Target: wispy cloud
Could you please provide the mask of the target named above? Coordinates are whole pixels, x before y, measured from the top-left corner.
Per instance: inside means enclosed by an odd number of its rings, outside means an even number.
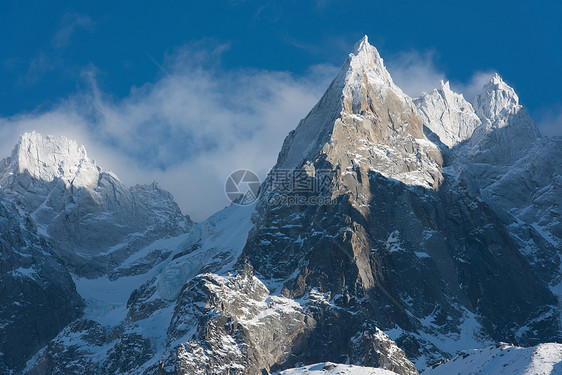
[[[472,101],[475,97],[481,93],[483,88],[485,84],[489,82],[491,78],[496,72],[492,70],[487,71],[478,71],[472,74],[471,78],[466,82],[455,81],[451,82],[452,89],[463,94],[468,101]]]
[[[106,169],[114,171],[126,184],[149,183],[155,180],[172,193],[184,211],[199,221],[230,203],[223,192],[225,179],[232,171],[243,168],[251,169],[263,177],[275,162],[283,140],[315,104],[340,68],[329,65],[312,66],[305,75],[297,76],[287,72],[250,69],[226,70],[221,66],[221,55],[230,46],[207,41],[178,48],[164,58],[163,66],[176,78],[161,73],[157,80],[132,89],[126,98],[116,99],[98,88],[95,68],[85,69],[82,75],[89,87],[79,94],[60,102],[54,109],[45,112],[21,114],[10,118],[0,118],[0,149],[2,156],[8,156],[19,135],[25,131],[36,130],[45,134],[64,135],[86,145],[90,156]],[[410,51],[385,61],[396,83],[408,94],[414,97],[437,86],[445,75],[434,62],[434,54]],[[479,91],[493,72],[476,72],[468,82],[452,83],[454,87],[469,99]],[[541,129],[544,134],[561,134],[562,110],[542,116]],[[222,132],[220,126],[237,138],[235,143]],[[152,64],[148,58],[136,64]],[[241,152],[238,142],[248,152]],[[184,88],[191,94],[186,96]],[[194,103],[193,95],[199,104]]]
[[[69,136],[86,145],[90,155],[103,167],[114,171],[126,184],[147,183],[158,180],[162,186],[173,193],[183,210],[197,219],[202,219],[228,204],[224,191],[224,182],[231,171],[242,168],[251,169],[263,177],[274,163],[284,138],[316,102],[338,69],[331,66],[312,66],[306,75],[297,77],[289,73],[246,69],[225,72],[216,62],[225,46],[215,45],[202,54],[200,47],[187,46],[167,58],[164,64],[181,84],[196,98],[200,105],[196,104],[173,79],[163,74],[158,80],[133,89],[125,99],[115,100],[98,88],[95,69],[86,70],[82,76],[89,84],[89,90],[64,101],[51,111],[0,119],[0,145],[6,157],[21,132],[33,130],[48,134]],[[223,134],[203,112],[201,106],[247,150],[247,154],[241,151],[239,146]],[[137,63],[151,64],[148,59]]]
[[[447,81],[448,79],[444,71],[439,67],[435,61],[436,53],[433,51],[427,51],[423,52],[415,50],[411,50],[390,57],[385,63],[396,84],[407,94],[413,98],[418,97],[424,92],[431,92],[435,88],[440,87],[440,80]],[[469,102],[481,92],[483,87],[496,72],[492,70],[487,71],[478,71],[472,74],[469,80],[465,82],[456,80],[450,82],[452,90],[462,94]]]
[[[49,44],[39,51],[35,57],[29,60],[29,66],[24,78],[27,84],[31,85],[39,81],[44,74],[54,70],[63,65],[64,61],[61,56],[64,50],[70,45],[72,35],[81,29],[89,31],[93,31],[94,23],[88,15],[72,13],[62,17],[59,28],[54,34]]]
[[[57,31],[52,39],[51,44],[54,48],[59,49],[67,47],[70,43],[72,35],[79,29],[92,30],[94,25],[94,23],[90,17],[86,15],[82,14],[72,13],[74,14],[67,14],[62,18],[60,27]]]
[[[35,58],[31,59],[27,72],[25,76],[25,82],[28,84],[32,84],[36,82],[40,79],[42,75],[49,71],[54,70],[57,64],[51,56],[43,51],[39,51],[39,52]]]
[[[385,63],[395,83],[407,94],[412,97],[418,97],[424,92],[431,92],[434,88],[439,87],[440,80],[446,80],[445,75],[436,65],[434,59],[435,53],[431,51],[422,52],[415,50],[401,53],[390,57]]]

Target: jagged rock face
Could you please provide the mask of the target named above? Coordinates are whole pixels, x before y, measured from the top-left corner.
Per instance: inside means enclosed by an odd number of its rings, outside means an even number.
[[[514,114],[520,111],[522,107],[519,103],[519,99],[513,88],[506,84],[497,72],[483,88],[482,92],[474,99],[473,104],[476,113],[487,128],[501,128],[509,125],[510,119],[510,115]],[[538,136],[537,132],[535,135]]]
[[[303,166],[304,162],[314,163],[322,159],[339,168],[340,173],[358,167],[364,170],[373,170],[406,183],[431,187],[437,187],[441,180],[440,164],[441,160],[438,148],[424,139],[422,121],[411,99],[404,94],[392,81],[376,49],[370,45],[365,37],[357,44],[339,73],[318,103],[298,126],[285,140],[275,168],[280,169],[292,169]]]
[[[516,213],[517,217],[528,223],[536,223],[539,228],[544,228],[551,235],[546,239],[558,246],[562,245],[559,240],[562,236],[562,223],[560,219],[562,215],[562,166],[560,162],[562,155],[562,138],[540,138],[528,149],[523,157],[518,160],[503,173],[498,175],[494,182],[483,187],[482,194],[486,200],[506,211]]]
[[[0,196],[2,224],[2,265],[1,284],[2,292],[1,365],[6,370],[20,370],[27,360],[83,312],[85,305],[77,290],[72,277],[107,277],[111,279],[145,273],[166,258],[158,249],[137,262],[135,267],[119,267],[127,258],[156,240],[185,233],[193,224],[188,217],[183,216],[170,194],[158,188],[156,184],[126,188],[113,174],[105,172],[87,157],[84,147],[63,137],[44,137],[36,133],[23,134],[12,155],[0,162]]]
[[[556,338],[558,325],[554,310],[555,298],[529,267],[491,209],[456,186],[443,185],[439,193],[431,191],[417,191],[373,173],[370,178],[372,200],[367,217],[353,207],[348,196],[340,198],[335,206],[298,208],[282,207],[272,212],[265,212],[251,233],[244,253],[263,280],[272,279],[287,280],[281,294],[294,298],[304,298],[312,287],[328,295],[333,304],[312,315],[318,322],[311,348],[302,361],[306,363],[325,361],[346,362],[341,353],[353,357],[348,345],[366,321],[385,330],[395,330],[399,333],[394,337],[412,359],[427,360],[452,353],[448,342],[433,348],[430,337],[447,337],[451,342],[467,336],[475,342],[506,340],[523,343]],[[461,323],[475,315],[475,326],[465,329]],[[529,332],[522,335],[519,328],[529,326]],[[358,361],[357,364],[376,366],[376,363]],[[330,319],[333,309],[337,311],[336,317]]]
[[[208,348],[207,340],[214,336],[210,333],[214,329],[220,329],[220,318],[217,323],[213,318],[223,311],[231,317],[227,320],[243,319],[239,310],[223,309],[227,297],[241,309],[255,305],[268,312],[266,303],[249,292],[253,286],[243,280],[252,280],[251,276],[234,278],[224,275],[233,270],[233,266],[242,251],[251,223],[252,207],[239,207],[234,206],[221,211],[205,221],[196,225],[188,234],[156,242],[132,257],[134,261],[127,260],[115,272],[119,277],[106,277],[95,280],[88,280],[89,290],[79,283],[79,291],[84,293],[86,308],[84,316],[70,324],[38,354],[36,360],[28,364],[28,374],[124,374],[135,373],[162,374],[161,364],[165,364],[165,371],[176,374],[180,365],[186,368],[193,368],[202,361],[195,356],[192,363],[184,356],[178,356],[183,346],[196,345]],[[228,365],[241,357],[222,356],[218,353],[207,352],[208,358],[215,358],[216,367],[210,368],[208,373],[220,373],[217,367]],[[261,324],[256,327],[250,326],[252,332],[248,337],[263,335],[273,343],[277,342],[268,333],[269,325]],[[163,260],[156,262],[152,261],[152,267],[145,268],[146,260],[150,261],[155,249],[161,249]],[[106,301],[116,293],[123,294],[123,301]],[[217,284],[230,291],[222,293],[216,288]],[[134,278],[125,276],[134,269]],[[255,342],[249,342],[248,347],[253,349]],[[211,328],[206,322],[215,322]]]
[[[313,352],[316,323],[311,311],[315,309],[320,310],[326,301],[319,295],[311,295],[311,300],[304,305],[286,297],[272,296],[263,283],[247,268],[234,277],[226,278],[208,274],[200,276],[187,285],[176,307],[168,333],[169,340],[173,341],[185,336],[186,331],[198,327],[192,340],[179,345],[171,360],[174,366],[164,366],[164,370],[180,374],[223,374],[227,367],[231,374],[255,374],[272,371],[294,365],[299,359],[299,354]],[[418,373],[405,355],[387,335],[375,327],[370,329],[365,328],[352,344],[364,351],[356,352],[356,357],[362,359],[369,358],[368,362],[377,364],[381,367],[405,374],[413,374]]]
[[[560,256],[562,232],[562,209],[562,194],[560,182],[562,177],[562,139],[541,137],[538,130],[524,108],[520,105],[516,93],[496,74],[483,88],[482,93],[474,99],[474,115],[477,115],[482,123],[474,132],[473,136],[466,142],[453,148],[448,159],[452,174],[466,185],[473,194],[478,196],[492,207],[539,278],[548,283],[562,305],[562,278]],[[435,118],[446,118],[446,114],[449,110],[426,101],[418,103],[422,111],[435,114]],[[426,126],[432,129],[431,119],[426,119]]]
[[[470,138],[475,130],[481,123],[481,121],[474,111],[471,104],[460,94],[453,92],[450,88],[449,82],[445,82],[441,81],[441,87],[428,94],[424,93],[415,102],[423,118],[424,125],[437,137],[440,142],[450,148]]]
[[[44,137],[34,132],[23,135],[11,156],[0,162],[0,185],[23,211],[30,213],[40,232],[55,242],[55,251],[75,273],[89,277],[104,275],[141,247],[165,235],[178,235],[192,226],[191,220],[183,216],[170,194],[158,188],[156,184],[127,188],[111,172],[105,172],[87,157],[84,147],[63,137]]]
[[[4,194],[0,191],[0,252],[1,256],[0,289],[0,373],[8,374],[12,371],[19,371],[24,367],[26,360],[51,339],[63,328],[82,313],[83,301],[77,293],[70,274],[56,257],[51,244],[34,233],[35,229],[30,217],[22,217],[15,207],[4,200]]]
[[[482,118],[483,125],[477,129],[466,148],[458,150],[453,163],[461,178],[469,182],[480,191],[482,198],[501,212],[507,212],[523,222],[531,224],[541,237],[555,247],[561,246],[562,224],[560,218],[562,214],[562,193],[560,182],[562,175],[562,165],[559,160],[562,153],[562,139],[540,137],[540,133],[525,109],[519,104],[517,94],[496,74],[484,88],[483,92],[475,100],[475,111]]]
[[[29,217],[27,231],[59,255],[73,272],[76,289],[85,300],[84,316],[69,323],[26,365],[28,374],[223,374],[257,374],[328,361],[373,366],[404,374],[418,374],[412,360],[421,368],[464,349],[502,340],[521,344],[560,340],[559,305],[551,290],[561,293],[558,251],[559,165],[560,141],[538,138],[512,90],[495,76],[472,106],[446,85],[414,102],[395,86],[375,48],[365,38],[359,42],[319,103],[286,139],[277,162],[264,184],[256,207],[228,207],[184,234],[188,224],[169,195],[154,186],[124,187],[117,178],[94,165],[79,146],[65,139],[49,139],[33,134],[24,136],[11,157],[0,162],[0,181],[6,202]],[[298,187],[318,187],[314,189],[281,188],[278,178],[286,173],[300,176]],[[97,244],[92,242],[117,222],[123,226]],[[72,282],[62,312],[72,311]],[[82,249],[81,257],[70,257],[70,247]],[[29,259],[18,255],[13,269]],[[275,200],[289,194],[294,202]],[[108,259],[101,253],[112,244]],[[535,137],[524,142],[510,137]],[[516,147],[527,147],[522,157]],[[65,275],[59,289],[67,288]],[[52,260],[55,271],[62,262]]]
[[[178,347],[176,367],[179,374],[222,374],[228,367],[231,374],[259,374],[262,369],[269,370],[272,365],[284,361],[294,351],[307,345],[306,336],[316,323],[302,309],[298,303],[286,298],[271,296],[267,288],[249,272],[246,271],[232,278],[225,278],[214,275],[202,275],[188,285],[176,306],[169,331],[169,340],[174,341],[184,336],[187,330],[197,328],[192,340],[183,343]]]
[[[509,165],[525,155],[525,150],[541,135],[525,109],[519,103],[518,97],[512,88],[503,81],[497,73],[484,87],[483,92],[474,99],[473,105],[476,113],[482,122],[482,126],[475,130],[474,135],[471,139],[470,144],[472,148],[470,157],[474,162],[501,165]]]
[[[292,298],[306,297],[311,289],[328,294],[337,308],[354,313],[350,320],[330,318],[332,307],[315,311],[313,317],[318,322],[313,337],[312,350],[302,356],[304,362],[342,361],[342,352],[349,361],[359,349],[350,350],[349,344],[365,323],[396,332],[394,337],[410,357],[422,364],[441,355],[450,355],[455,350],[439,338],[448,337],[452,342],[467,334],[474,343],[492,340],[507,340],[524,343],[559,337],[555,297],[530,268],[494,211],[453,178],[443,180],[442,159],[438,148],[423,136],[421,119],[410,100],[394,86],[376,51],[363,40],[356,47],[342,71],[313,110],[286,139],[282,152],[264,187],[265,194],[258,205],[258,215],[243,254],[265,283],[283,281],[282,294]],[[304,170],[308,179],[314,181],[318,170],[331,170],[329,187],[318,193],[336,201],[334,205],[271,205],[273,195],[281,194],[275,185],[276,173],[287,168]],[[476,323],[468,330],[459,326],[472,316]],[[333,331],[342,332],[335,341]],[[296,193],[307,198],[307,193]]]
[[[519,100],[513,89],[509,86],[496,74],[483,88],[483,92],[474,99],[474,110],[467,102],[462,105],[466,108],[465,119],[477,117],[482,124],[474,130],[474,134],[464,144],[453,147],[449,163],[467,186],[486,201],[499,209],[498,214],[509,211],[524,209],[519,218],[526,222],[542,222],[541,227],[551,220],[537,218],[534,214],[537,210],[529,210],[529,205],[537,207],[542,206],[539,210],[546,214],[549,209],[543,206],[558,206],[556,195],[561,166],[558,160],[560,152],[560,139],[540,137],[540,133],[523,107],[519,104]],[[458,121],[447,115],[458,106],[452,104],[429,100],[417,100],[420,112],[433,115],[424,117],[424,125],[439,136],[441,142],[446,143],[448,137],[440,134],[439,129],[457,126]],[[550,219],[559,222],[551,214]],[[560,238],[560,230],[554,236]],[[459,94],[450,94],[458,98]]]
[[[516,93],[496,74],[490,80],[474,100],[474,110],[468,111],[471,116],[478,116],[482,124],[474,132],[473,136],[464,144],[453,147],[449,162],[458,178],[473,192],[493,207],[511,232],[531,264],[539,270],[538,274],[550,283],[557,284],[560,280],[560,265],[557,248],[561,245],[560,240],[562,233],[560,179],[562,175],[562,166],[559,161],[562,153],[562,141],[558,138],[540,137],[540,133],[525,110],[520,104]],[[455,121],[446,116],[452,110],[427,100],[417,102],[421,112],[433,114],[433,118],[426,118],[424,124],[431,129],[439,128],[436,118],[442,119],[444,128],[454,126]]]

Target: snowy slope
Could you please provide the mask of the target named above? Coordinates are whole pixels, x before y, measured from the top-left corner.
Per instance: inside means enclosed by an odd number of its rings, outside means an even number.
[[[388,370],[377,368],[357,366],[341,364],[335,364],[328,362],[326,362],[303,367],[285,370],[278,373],[278,375],[355,375],[392,375],[397,373]]]
[[[359,41],[320,101],[285,140],[276,165],[262,187],[263,194],[255,207],[228,207],[196,226],[180,212],[171,195],[154,184],[127,187],[88,158],[83,147],[63,137],[44,137],[36,133],[24,134],[10,157],[0,161],[0,246],[10,261],[1,279],[8,298],[24,306],[43,306],[41,298],[32,298],[45,280],[59,289],[46,305],[51,310],[57,300],[68,314],[34,347],[23,345],[26,358],[43,346],[26,365],[28,374],[252,374],[285,370],[279,374],[416,374],[442,358],[456,358],[425,373],[458,373],[491,370],[559,371],[560,345],[547,343],[534,348],[507,347],[472,350],[501,340],[525,345],[559,340],[562,293],[560,265],[560,201],[562,141],[542,138],[515,93],[499,76],[494,76],[471,104],[445,84],[415,102],[394,84],[379,54],[366,37]],[[304,171],[304,182],[317,183],[320,177],[329,177],[322,189],[297,195],[306,198],[329,198],[330,204],[272,204],[268,198],[284,192],[275,183],[276,172]],[[8,318],[19,312],[19,307],[0,310],[0,329],[13,324]],[[11,365],[0,354],[0,372]],[[461,349],[473,354],[454,357]],[[25,298],[16,298],[23,284]]]
[[[422,373],[424,375],[449,375],[453,374],[466,375],[558,375],[562,374],[562,344],[548,343],[550,344],[541,344],[534,347],[524,348],[503,344],[483,349],[466,350],[449,361],[427,370]]]
[[[524,348],[506,344],[502,344],[482,349],[466,350],[450,360],[422,372],[421,375],[558,375],[562,374],[562,344],[548,343],[528,348]],[[384,369],[331,363],[327,362],[281,371],[278,375],[336,374],[361,375],[390,375],[395,373]]]
[[[450,360],[422,372],[421,375],[558,375],[562,374],[562,344],[548,343],[528,348],[524,348],[506,344],[502,344],[482,349],[466,350]],[[384,369],[329,363],[316,364],[298,368],[281,371],[278,375],[336,374],[361,375],[390,375],[395,373]]]
[[[103,373],[105,368],[120,369],[120,373],[141,372],[151,366],[155,367],[170,348],[169,332],[176,332],[179,326],[171,324],[182,287],[200,272],[228,273],[241,252],[251,225],[250,217],[254,208],[233,206],[219,212],[203,222],[198,224],[187,234],[156,241],[127,258],[114,273],[117,277],[108,276],[92,279],[74,276],[78,292],[84,299],[86,304],[85,314],[66,328],[28,363],[26,371],[32,373],[45,366],[52,366],[52,373],[68,371]],[[164,259],[153,261],[155,252]],[[145,262],[150,262],[151,267],[144,267]]]
[[[84,147],[64,137],[43,136],[33,132],[23,134],[14,149],[11,156],[0,161],[0,185],[6,196],[21,211],[29,215],[40,234],[54,243],[54,249],[57,254],[74,273],[91,278],[107,274],[126,258],[155,240],[187,232],[193,224],[189,218],[184,216],[170,194],[159,188],[157,184],[139,185],[129,188],[122,184],[113,173],[105,171],[88,158]]]
[[[441,97],[436,90],[433,95],[425,96],[417,102],[420,112],[426,114],[424,124],[436,134],[444,144],[450,140],[445,130],[462,126],[468,131],[473,127],[465,119],[477,117],[481,123],[466,141],[451,148],[448,159],[450,178],[455,178],[468,187],[472,193],[493,207],[522,253],[538,275],[547,282],[559,300],[559,313],[562,305],[562,267],[560,250],[562,243],[562,166],[562,138],[542,137],[530,116],[522,106],[516,92],[496,73],[482,88],[482,92],[474,98],[472,106],[465,101],[461,106],[465,108],[463,121],[450,117],[451,112],[458,112],[458,104],[451,101],[434,100]],[[459,94],[449,93],[453,97],[462,98]]]

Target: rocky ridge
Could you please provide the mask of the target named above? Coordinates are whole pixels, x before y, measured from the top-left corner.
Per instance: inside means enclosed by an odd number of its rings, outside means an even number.
[[[277,162],[262,187],[262,194],[255,206],[226,208],[196,226],[182,215],[170,195],[154,185],[129,188],[89,160],[83,148],[64,138],[43,137],[35,133],[25,134],[11,156],[0,163],[3,238],[3,259],[10,258],[10,271],[2,275],[10,302],[27,279],[32,283],[21,301],[29,304],[27,319],[21,324],[9,319],[15,308],[3,309],[2,334],[19,331],[33,319],[52,319],[48,314],[38,314],[33,308],[44,303],[36,286],[52,285],[54,297],[45,298],[48,305],[60,301],[60,318],[49,332],[28,339],[36,345],[17,353],[18,363],[2,358],[2,370],[35,374],[75,373],[106,374],[244,374],[269,373],[313,363],[346,363],[411,375],[463,350],[505,341],[527,346],[560,339],[559,197],[559,140],[541,137],[513,90],[496,75],[471,104],[447,85],[414,101],[394,84],[379,54],[366,37],[359,41],[323,97],[286,139]],[[299,186],[314,186],[318,189],[281,189],[279,176],[299,176]],[[275,198],[291,194],[305,204],[292,204]],[[96,240],[110,229],[113,235]],[[21,361],[32,356],[24,370]],[[33,273],[50,276],[44,281]],[[53,278],[53,268],[62,277]],[[312,365],[302,371],[315,371]]]

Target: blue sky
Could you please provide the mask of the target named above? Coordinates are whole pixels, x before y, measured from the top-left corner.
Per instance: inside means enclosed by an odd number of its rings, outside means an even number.
[[[105,168],[115,170],[127,184],[157,179],[177,197],[184,210],[194,212],[199,220],[225,203],[210,193],[200,208],[193,197],[224,177],[229,168],[250,167],[264,173],[271,165],[285,135],[317,100],[357,40],[367,33],[371,44],[378,48],[398,84],[411,96],[432,88],[441,79],[451,80],[453,87],[470,94],[486,75],[496,70],[512,85],[544,133],[562,135],[562,24],[559,20],[562,6],[556,2],[509,2],[479,1],[461,2],[441,1],[293,1],[273,2],[236,0],[211,2],[60,2],[2,2],[0,6],[0,29],[2,37],[0,52],[0,151],[7,156],[19,131],[32,129],[76,137]],[[172,71],[216,120],[240,136],[247,147],[260,155],[260,163],[231,156],[228,142],[217,139],[211,125],[148,58],[147,53]],[[174,179],[180,173],[186,178],[180,190]]]

